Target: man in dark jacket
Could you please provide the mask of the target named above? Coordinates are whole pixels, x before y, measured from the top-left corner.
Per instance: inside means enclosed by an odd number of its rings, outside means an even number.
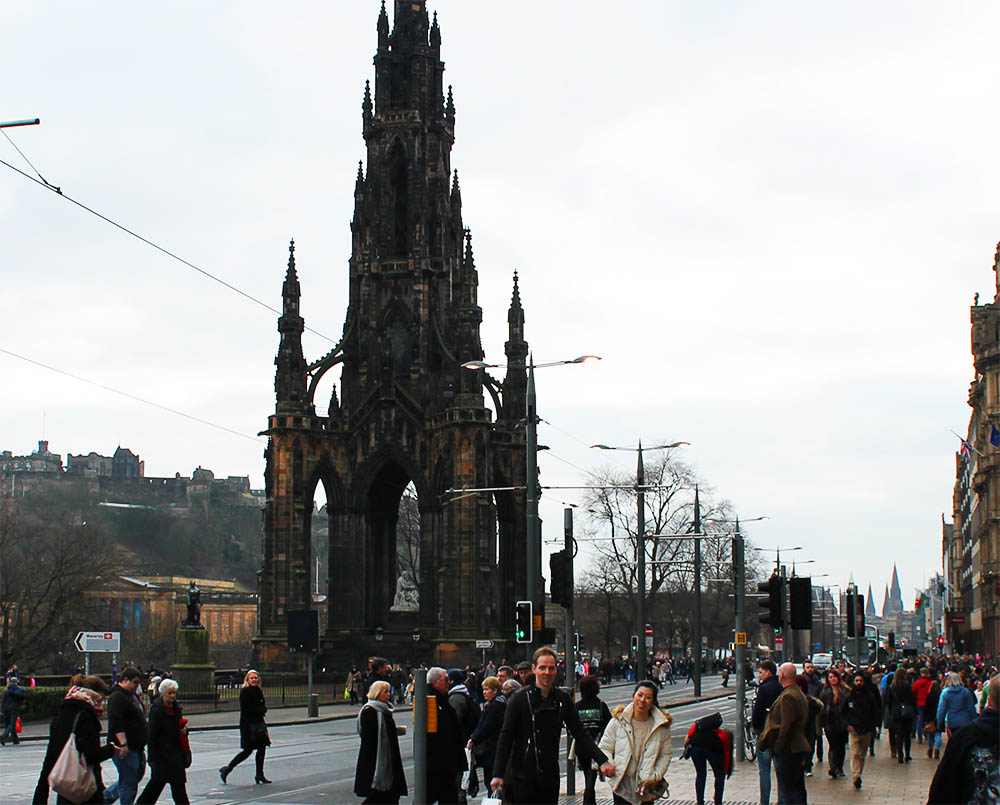
[[[804,693],[808,696],[820,700],[824,685],[825,676],[818,673],[813,662],[809,661],[804,663],[803,674],[805,685]],[[822,730],[817,729],[812,724],[811,735],[806,735],[814,746],[816,762],[823,763],[823,749]],[[810,758],[809,768],[811,769],[812,763]]]
[[[987,704],[980,715],[969,724],[956,730],[949,739],[928,793],[928,805],[957,802],[967,803],[995,801],[1000,791],[1000,674],[990,679]]]
[[[465,682],[466,674],[460,669],[454,668],[448,671],[448,681],[450,686],[448,692],[448,703],[455,712],[458,722],[463,748],[479,722],[480,711],[479,706],[469,691]],[[466,799],[466,793],[461,787],[460,779],[462,775],[459,773],[456,783],[459,803],[464,803]]]
[[[759,683],[751,717],[751,724],[755,734],[759,736],[763,732],[768,712],[774,702],[781,693],[782,689],[777,677],[777,668],[774,662],[766,660],[760,664],[758,672]],[[770,749],[762,749],[758,741],[757,758],[759,775],[760,799],[762,803],[769,802],[771,787],[771,770],[773,755]]]
[[[845,718],[848,728],[853,783],[856,789],[861,789],[866,755],[871,746],[875,732],[881,722],[881,700],[877,689],[871,680],[870,674],[866,671],[860,671],[853,676],[852,689],[847,699],[845,710]]]
[[[491,789],[503,785],[505,803],[556,803],[559,795],[560,768],[559,763],[559,743],[563,723],[576,740],[578,757],[593,759],[601,765],[601,773],[613,777],[615,769],[581,723],[570,695],[554,686],[557,670],[555,652],[546,646],[536,650],[533,661],[534,684],[517,691],[508,701],[498,743]]]
[[[457,803],[459,775],[467,768],[464,749],[467,738],[463,739],[464,734],[454,709],[449,702],[450,684],[447,671],[439,667],[433,667],[427,671],[427,685],[434,691],[436,701],[437,731],[427,735],[427,772],[426,776],[427,802]]]
[[[4,745],[8,737],[12,740],[13,745],[17,745],[19,741],[16,730],[16,724],[20,714],[22,706],[26,696],[26,691],[18,683],[18,679],[16,674],[9,677],[6,688],[0,700],[0,714],[2,712],[4,728],[0,737],[0,745]]]
[[[105,802],[113,802],[117,797],[123,805],[133,805],[138,791],[138,786],[145,773],[146,767],[145,749],[147,741],[147,724],[145,710],[138,693],[141,688],[141,675],[137,668],[127,667],[122,673],[118,684],[113,687],[107,703],[108,728],[109,742],[127,751],[124,755],[118,754],[112,757],[118,772],[118,781],[109,787],[105,795]]]

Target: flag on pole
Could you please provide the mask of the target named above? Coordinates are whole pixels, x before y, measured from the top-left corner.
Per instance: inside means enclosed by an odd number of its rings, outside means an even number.
[[[974,451],[979,457],[984,457],[982,453],[977,449],[968,441],[953,430],[949,429],[951,433],[960,439],[961,444],[960,453],[963,457],[969,458]]]
[[[998,429],[996,425],[991,422],[991,431],[989,440],[992,446],[996,447],[1000,447],[1000,429]]]

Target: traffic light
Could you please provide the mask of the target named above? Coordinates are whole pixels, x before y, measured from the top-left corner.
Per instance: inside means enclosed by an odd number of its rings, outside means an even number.
[[[777,576],[773,576],[766,582],[759,582],[757,586],[759,594],[766,595],[767,599],[761,599],[758,603],[764,610],[760,612],[759,619],[761,624],[769,625],[775,629],[780,629],[783,625],[781,598],[781,592],[782,580]]]
[[[631,653],[637,654],[639,650],[639,637],[636,635],[631,635]]]
[[[579,652],[580,648],[580,633],[575,631],[574,636],[574,642],[573,649],[574,653]]]
[[[888,648],[893,649],[896,647],[895,633],[892,631],[888,632],[887,644]]]
[[[939,636],[937,641],[939,646],[943,646],[945,642],[945,638],[943,636]]]
[[[845,597],[847,637],[852,638],[857,636],[856,612],[855,593],[849,591]]]
[[[517,643],[531,643],[533,632],[533,605],[531,601],[516,601],[515,618],[515,637]]]
[[[568,550],[562,550],[551,554],[550,559],[550,591],[552,603],[566,607],[572,605],[573,597],[572,557]]]
[[[792,629],[812,629],[812,600],[811,577],[799,577],[793,576],[789,581],[790,611],[790,624]]]
[[[856,620],[858,631],[858,636],[865,636],[865,608],[864,595],[859,593],[855,595],[856,616]]]

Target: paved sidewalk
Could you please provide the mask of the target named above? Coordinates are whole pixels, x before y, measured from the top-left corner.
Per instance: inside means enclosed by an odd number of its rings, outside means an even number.
[[[867,757],[861,791],[853,787],[850,777],[835,781],[829,778],[825,764],[815,764],[813,777],[805,780],[810,805],[915,805],[926,802],[927,792],[939,761],[926,758],[925,745],[913,744],[913,762],[901,765],[890,756],[887,741],[876,741],[876,758]],[[754,804],[760,801],[758,768],[755,763],[736,763],[733,775],[726,782],[724,802],[730,805]],[[693,764],[689,761],[673,758],[667,776],[670,787],[670,797],[658,801],[658,805],[676,805],[695,802],[694,787],[695,774]],[[565,778],[560,803],[580,803],[584,777],[578,772],[576,776],[576,796],[566,796]],[[598,782],[597,801],[605,805],[612,803],[610,785]],[[714,789],[713,776],[709,768],[706,784],[706,800],[711,803]],[[777,800],[777,784],[772,770],[771,802]]]

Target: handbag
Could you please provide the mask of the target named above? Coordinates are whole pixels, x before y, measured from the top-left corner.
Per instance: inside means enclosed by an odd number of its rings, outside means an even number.
[[[249,733],[252,745],[257,747],[269,745],[269,736],[266,724],[262,721],[258,721],[249,723]]]
[[[640,797],[641,802],[648,803],[665,796],[669,796],[669,785],[665,777],[648,786],[645,786],[642,790]]]
[[[15,733],[22,733],[22,722],[20,717],[18,715],[15,722]]]
[[[933,734],[937,732],[936,722],[932,721],[923,724],[923,730],[924,734]]]
[[[48,785],[59,794],[72,802],[84,802],[90,799],[98,789],[93,772],[76,746],[75,731],[79,717],[79,712],[74,720],[69,736],[48,777]]]

